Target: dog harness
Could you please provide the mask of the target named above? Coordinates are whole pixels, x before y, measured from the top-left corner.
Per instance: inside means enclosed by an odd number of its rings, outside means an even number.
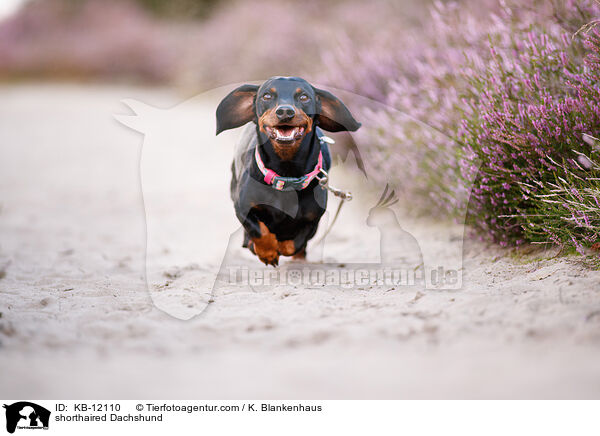
[[[321,172],[323,159],[321,150],[319,152],[318,161],[314,169],[310,172],[300,177],[283,177],[279,175],[274,171],[265,167],[259,152],[258,145],[255,148],[255,159],[258,167],[264,176],[264,181],[275,189],[281,191],[301,190],[305,189],[316,176]]]

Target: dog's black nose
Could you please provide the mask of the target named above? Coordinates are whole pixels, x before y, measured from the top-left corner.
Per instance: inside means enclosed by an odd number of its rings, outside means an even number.
[[[288,120],[294,117],[295,115],[295,110],[293,106],[289,105],[282,105],[277,108],[275,112],[279,120],[279,121],[283,121]]]

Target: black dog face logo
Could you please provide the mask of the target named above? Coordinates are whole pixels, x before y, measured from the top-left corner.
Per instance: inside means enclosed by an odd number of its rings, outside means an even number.
[[[34,403],[22,401],[3,406],[6,410],[6,428],[9,433],[14,433],[16,428],[37,429],[48,429],[50,415],[50,411]]]

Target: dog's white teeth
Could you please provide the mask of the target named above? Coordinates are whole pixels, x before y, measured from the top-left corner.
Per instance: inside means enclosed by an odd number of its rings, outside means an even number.
[[[295,127],[293,128],[288,128],[282,129],[274,128],[272,131],[272,138],[282,141],[292,141],[301,137],[304,131],[304,127]]]
[[[277,132],[277,139],[284,140],[289,140],[294,138],[295,136],[295,130],[297,129],[292,129],[289,134],[286,135],[284,134],[279,130],[275,131]]]

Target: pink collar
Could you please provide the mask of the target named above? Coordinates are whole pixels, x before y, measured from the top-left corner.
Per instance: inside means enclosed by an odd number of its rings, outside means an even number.
[[[255,148],[255,159],[258,167],[264,176],[264,181],[275,189],[280,191],[299,190],[305,189],[310,183],[319,173],[322,168],[322,155],[321,151],[319,152],[318,161],[314,169],[306,175],[299,177],[284,177],[280,176],[274,171],[265,167],[260,155],[257,144]]]

